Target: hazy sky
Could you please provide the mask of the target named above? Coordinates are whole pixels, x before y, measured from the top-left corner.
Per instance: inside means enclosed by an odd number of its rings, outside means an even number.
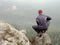
[[[51,24],[53,29],[55,27],[55,30],[57,28],[60,29],[60,0],[0,0],[0,19],[2,19],[2,20],[10,20],[11,22],[14,22],[13,20],[15,19],[15,17],[17,18],[15,22],[18,22],[18,24],[21,22],[21,23],[24,23],[22,20],[25,20],[25,25],[27,20],[29,21],[28,24],[31,24],[32,25],[34,23],[33,20],[35,20],[35,17],[38,15],[37,10],[42,9],[43,10],[43,14],[49,15],[50,17],[52,17],[52,21],[51,21]],[[23,17],[24,16],[24,19],[20,18],[22,16]],[[9,13],[9,16],[7,15],[8,12],[11,12]],[[20,20],[20,22],[19,21],[18,19],[22,19],[22,20]],[[7,19],[4,18],[8,17]],[[15,13],[14,11],[16,11]],[[10,18],[12,18],[10,19]],[[32,19],[34,19],[32,20]],[[13,11],[13,12],[12,11]],[[13,14],[12,13],[13,13]],[[14,16],[15,15],[15,16]],[[19,17],[20,16],[20,17]],[[19,17],[19,18],[18,17]],[[14,19],[13,19],[14,18]],[[12,21],[11,20],[12,20]],[[32,22],[31,22],[32,21]]]

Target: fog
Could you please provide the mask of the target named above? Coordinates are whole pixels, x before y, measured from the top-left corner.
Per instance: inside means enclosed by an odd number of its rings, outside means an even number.
[[[36,25],[35,19],[38,15],[37,11],[40,9],[44,10],[43,11],[43,14],[50,16],[52,18],[51,23],[49,29],[51,31],[55,31],[53,30],[58,31],[60,30],[60,0],[41,0],[43,1],[39,0],[0,0],[0,20],[3,21],[7,22],[13,25],[19,29],[21,28],[22,29],[28,28],[29,30],[31,28],[32,30],[32,25]]]

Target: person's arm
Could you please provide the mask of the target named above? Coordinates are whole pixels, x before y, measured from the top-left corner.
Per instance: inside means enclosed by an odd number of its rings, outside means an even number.
[[[39,25],[39,19],[37,17],[36,20],[37,25]]]

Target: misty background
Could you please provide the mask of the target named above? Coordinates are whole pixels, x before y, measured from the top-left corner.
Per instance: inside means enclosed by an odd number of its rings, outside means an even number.
[[[9,23],[15,27],[16,28],[20,30],[23,29],[27,30],[27,35],[29,39],[33,39],[31,38],[34,37],[36,33],[32,28],[32,25],[36,25],[36,23],[35,19],[38,15],[38,12],[36,12],[40,9],[44,10],[43,11],[43,14],[50,16],[52,19],[49,27],[47,32],[51,38],[52,42],[52,45],[60,45],[60,0],[0,0],[0,21],[3,21]]]
[[[44,10],[43,11],[43,14],[50,16],[52,18],[48,31],[54,32],[52,31],[58,31],[59,33],[60,29],[60,0],[0,0],[0,20],[3,21],[7,22],[11,24],[16,27],[16,28],[20,30],[21,29],[26,29],[28,31],[32,31],[33,33],[32,25],[36,25],[35,19],[38,15],[38,12],[36,12],[40,9]]]

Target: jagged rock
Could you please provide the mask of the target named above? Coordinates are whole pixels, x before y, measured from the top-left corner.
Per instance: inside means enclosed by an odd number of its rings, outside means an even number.
[[[34,37],[34,38],[32,42],[33,45],[51,45],[51,40],[48,34],[46,33],[45,33],[40,37],[38,36]]]
[[[19,31],[9,24],[7,23],[0,22],[0,45],[30,45],[29,39],[27,38],[25,34],[26,34],[26,31],[24,30]]]

